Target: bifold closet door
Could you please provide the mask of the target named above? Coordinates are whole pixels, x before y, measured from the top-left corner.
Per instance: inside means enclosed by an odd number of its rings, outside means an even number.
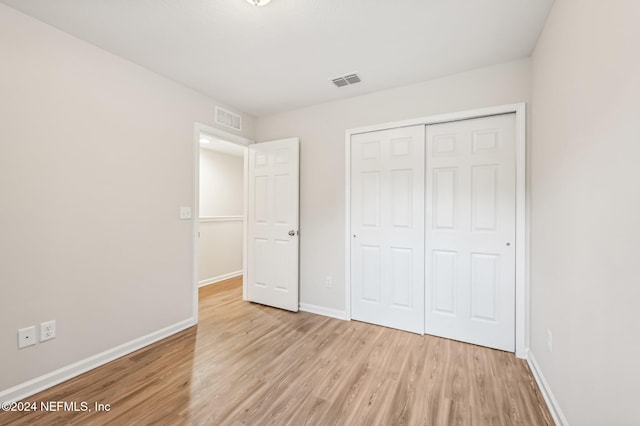
[[[352,315],[353,319],[418,333],[424,333],[424,166],[425,126],[415,126],[353,135],[351,141],[351,262]]]
[[[515,165],[515,114],[502,115],[427,126],[426,165],[426,221],[425,232],[426,302],[425,333],[513,352],[515,348]]]

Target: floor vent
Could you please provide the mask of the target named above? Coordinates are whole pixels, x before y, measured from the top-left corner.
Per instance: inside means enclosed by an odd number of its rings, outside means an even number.
[[[215,117],[216,123],[226,127],[228,127],[238,131],[242,131],[242,117],[239,115],[220,107],[216,106],[215,113]]]
[[[338,87],[342,87],[353,84],[361,82],[360,78],[357,74],[353,73],[354,74],[350,74],[332,79],[333,84]]]

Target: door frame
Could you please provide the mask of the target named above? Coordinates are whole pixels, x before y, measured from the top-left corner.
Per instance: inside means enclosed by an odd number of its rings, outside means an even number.
[[[197,122],[194,125],[193,141],[194,145],[194,183],[192,225],[192,241],[193,259],[192,282],[193,297],[192,302],[192,315],[194,320],[194,324],[198,324],[198,310],[199,302],[198,298],[199,280],[199,209],[200,187],[199,183],[200,179],[200,135],[203,134],[231,143],[247,148],[250,145],[256,143],[253,140],[240,136]],[[247,201],[248,193],[248,157],[246,148],[243,160],[243,257],[243,275],[247,274],[247,217],[248,205]],[[245,280],[243,280],[243,300],[247,300],[247,289]]]
[[[506,114],[515,113],[516,125],[516,224],[515,259],[515,293],[516,297],[515,304],[515,355],[519,358],[526,358],[526,348],[528,344],[529,302],[529,282],[528,278],[529,264],[529,235],[527,191],[526,150],[526,103],[518,103],[442,114],[356,128],[346,130],[345,135],[345,311],[346,319],[351,320],[351,178],[351,139],[352,135],[401,127],[420,125],[429,125]]]

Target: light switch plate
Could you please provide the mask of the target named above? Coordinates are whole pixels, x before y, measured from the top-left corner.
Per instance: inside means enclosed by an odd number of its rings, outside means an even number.
[[[181,208],[180,206],[180,219],[184,220],[187,219],[191,219],[192,217],[191,207],[186,206],[182,206]]]

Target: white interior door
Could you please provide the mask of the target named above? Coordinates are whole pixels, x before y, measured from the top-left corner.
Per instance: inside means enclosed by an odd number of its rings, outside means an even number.
[[[299,301],[298,291],[299,223],[299,142],[297,138],[254,144],[248,147],[248,205],[247,299],[250,301],[292,311],[298,311]]]
[[[352,319],[358,320],[423,334],[424,318],[424,160],[425,125],[415,126],[353,135],[351,139],[351,282]]]
[[[513,352],[515,348],[515,166],[515,114],[502,115],[427,126],[427,166],[425,246],[426,288],[426,305],[425,332],[431,334]]]

